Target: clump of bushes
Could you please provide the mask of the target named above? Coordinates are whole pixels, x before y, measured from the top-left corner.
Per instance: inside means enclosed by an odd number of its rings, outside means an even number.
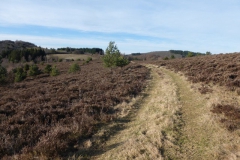
[[[52,76],[56,76],[60,74],[59,70],[55,67],[57,66],[52,67],[52,66],[48,64],[44,69],[44,73],[48,73],[49,74]]]
[[[35,65],[28,66],[30,65],[26,64],[22,67],[21,67],[13,69],[14,77],[14,82],[19,82],[23,80],[27,77],[27,75],[31,76],[35,76],[40,74],[41,72],[38,67],[38,66],[34,64]]]
[[[76,63],[75,63],[71,65],[68,72],[70,73],[74,73],[80,70],[80,66]]]
[[[41,72],[38,67],[38,66],[34,64],[35,65],[30,66],[29,71],[29,76],[35,76],[40,74]]]
[[[41,74],[41,69],[40,71],[37,65],[28,66],[30,65],[27,64],[22,67],[17,68],[13,69],[14,76],[14,80],[15,82],[19,82],[23,80],[27,77],[27,75],[31,76],[35,76]],[[52,66],[48,64],[44,69],[44,73],[47,73],[51,75],[52,76],[56,76],[60,74],[59,70],[55,67],[57,66],[52,67]]]

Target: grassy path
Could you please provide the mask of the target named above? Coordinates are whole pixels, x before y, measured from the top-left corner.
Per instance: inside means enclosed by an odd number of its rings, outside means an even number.
[[[119,129],[115,130],[114,134],[107,140],[103,147],[103,151],[92,159],[114,159],[143,159],[141,160],[150,159],[148,160],[157,159],[237,159],[239,153],[233,143],[229,142],[231,139],[225,129],[223,129],[217,125],[210,112],[211,104],[208,98],[193,90],[188,82],[182,77],[171,71],[151,65],[147,65],[151,70],[151,76],[152,78],[146,91],[143,100],[139,101],[126,117],[119,121],[117,126],[121,126]],[[233,153],[235,147],[236,153]]]

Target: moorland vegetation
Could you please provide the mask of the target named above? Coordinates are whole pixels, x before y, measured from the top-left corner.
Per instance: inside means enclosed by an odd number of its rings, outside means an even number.
[[[108,46],[104,55],[102,50],[98,48],[86,49],[61,48],[56,51],[80,54],[87,52],[92,54],[99,53],[97,59],[86,55],[85,59],[81,59],[66,61],[62,59],[46,59],[46,54],[45,50],[30,43],[25,43],[21,41],[8,44],[3,46],[8,50],[1,50],[0,61],[0,159],[32,159],[36,158],[45,159],[66,159],[70,156],[75,155],[86,155],[100,146],[101,140],[92,138],[100,129],[103,126],[117,119],[122,108],[115,107],[122,103],[129,103],[134,98],[139,95],[146,85],[146,81],[149,77],[150,71],[144,65],[140,65],[138,60],[136,63],[129,63],[129,57],[122,55],[115,42],[111,41]],[[200,93],[207,94],[212,92],[211,86],[215,85],[227,88],[228,90],[240,95],[240,53],[212,55],[209,51],[205,54],[194,52],[175,50],[170,50],[165,57],[159,57],[155,52],[150,55],[142,55],[138,53],[131,55],[135,57],[141,56],[142,60],[147,63],[152,63],[170,70],[183,73],[191,83],[199,83],[202,85],[198,89]],[[228,131],[233,132],[239,129],[240,117],[239,106],[235,104],[227,104],[219,103],[217,104],[212,104],[211,112],[221,117],[220,122],[224,124]],[[14,67],[3,67],[2,61],[12,64],[18,64]],[[85,142],[91,142],[87,146]]]
[[[189,58],[175,59],[166,61],[162,60],[154,63],[160,66],[163,66],[167,68],[176,72],[181,72],[187,77],[190,82],[195,83],[201,83],[202,85],[197,89],[203,94],[212,93],[211,85],[223,86],[228,90],[234,92],[238,95],[240,95],[240,53],[232,53],[230,54],[224,54],[201,56],[193,57]],[[237,104],[229,104],[219,103],[217,104],[213,104],[212,108],[212,112],[218,115],[223,115],[220,121],[222,122],[229,131],[234,131],[239,129],[240,119],[240,114],[239,110],[240,106]]]
[[[33,158],[47,159],[66,158],[76,153],[85,154],[94,149],[98,144],[98,140],[92,141],[93,145],[89,146],[84,145],[85,141],[89,140],[99,129],[104,124],[108,123],[117,118],[118,112],[122,111],[115,107],[117,104],[129,102],[141,92],[146,85],[146,81],[149,76],[149,71],[146,67],[136,64],[129,64],[128,61],[121,56],[117,48],[118,53],[116,54],[110,51],[109,53],[115,62],[111,69],[104,67],[104,60],[94,60],[90,57],[85,61],[77,61],[73,62],[53,61],[50,62],[42,61],[38,63],[30,62],[26,62],[8,72],[5,68],[1,66],[0,71],[0,80],[5,83],[1,83],[0,90],[0,159],[10,159],[14,158],[23,159],[35,159]],[[127,62],[123,65],[122,60]]]

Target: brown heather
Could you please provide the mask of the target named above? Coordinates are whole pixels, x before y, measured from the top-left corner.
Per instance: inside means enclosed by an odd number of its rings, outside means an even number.
[[[201,56],[189,58],[176,59],[168,61],[159,61],[154,63],[158,65],[163,66],[169,69],[173,70],[176,72],[182,72],[191,82],[196,83],[201,83],[201,87],[198,89],[200,93],[204,94],[213,92],[209,85],[216,85],[226,87],[227,90],[235,92],[240,96],[240,53],[233,53],[231,54],[223,54],[207,56]],[[234,131],[239,129],[240,121],[240,108],[238,104],[234,104],[228,103],[229,104],[222,103],[217,104],[213,104],[211,112],[217,114],[221,117],[223,114],[224,118],[219,119],[229,131]]]
[[[231,90],[236,90],[240,92],[240,53],[235,53],[233,54],[223,54],[207,56],[199,56],[190,58],[186,58],[176,59],[168,61],[158,61],[157,64],[162,66],[166,66],[168,69],[172,69],[177,72],[180,71],[184,73],[188,78],[188,79],[194,83],[200,82],[217,84],[221,86],[225,86],[229,88]]]
[[[80,149],[85,150],[91,150],[91,147],[84,148],[83,142],[97,132],[100,125],[109,122],[115,118],[117,111],[114,106],[123,102],[129,102],[131,98],[140,93],[145,85],[145,81],[149,75],[149,70],[145,67],[136,64],[132,64],[122,68],[109,69],[102,67],[102,63],[97,61],[84,65],[80,66],[82,70],[72,74],[67,73],[72,62],[62,62],[54,63],[60,72],[60,76],[51,77],[47,74],[43,74],[36,77],[29,77],[22,82],[18,83],[10,84],[6,86],[0,86],[0,159],[35,159],[33,158],[48,159],[65,158],[71,156],[75,151]],[[40,64],[39,69],[43,70],[45,66]]]
[[[235,107],[236,106],[228,105],[216,104],[218,105],[214,105],[212,110],[210,110],[214,113],[219,114],[224,114],[224,118],[220,118],[222,119],[220,120],[225,126],[229,131],[233,131],[239,129],[240,127],[240,109]]]

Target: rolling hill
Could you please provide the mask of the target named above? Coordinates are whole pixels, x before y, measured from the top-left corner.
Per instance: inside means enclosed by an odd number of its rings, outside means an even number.
[[[7,50],[21,49],[30,48],[38,47],[34,44],[29,42],[21,41],[15,40],[17,41],[6,40],[2,40],[4,41],[0,41],[0,55],[2,51]]]

